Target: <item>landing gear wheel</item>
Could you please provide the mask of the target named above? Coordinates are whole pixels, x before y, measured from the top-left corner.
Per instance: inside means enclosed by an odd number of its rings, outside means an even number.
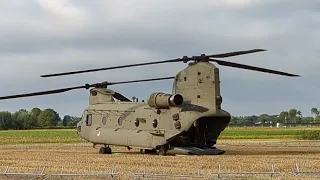
[[[101,147],[99,150],[99,154],[106,154],[106,148],[105,147]]]
[[[106,147],[106,154],[112,154],[112,151],[110,147]]]
[[[166,156],[167,154],[167,148],[165,146],[161,146],[159,150],[158,149],[158,154],[162,156]]]
[[[112,151],[110,147],[101,147],[99,150],[99,154],[112,154]]]
[[[150,150],[151,149],[140,149],[140,153],[143,154],[153,154],[158,152],[154,149]]]

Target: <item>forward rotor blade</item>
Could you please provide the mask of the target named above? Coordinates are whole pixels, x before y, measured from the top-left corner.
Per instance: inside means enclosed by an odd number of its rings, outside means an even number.
[[[48,77],[61,76],[66,75],[77,74],[91,72],[106,70],[117,69],[130,67],[139,66],[151,65],[155,64],[168,63],[184,61],[181,59],[171,59],[173,60],[169,60],[154,62],[142,63],[127,65],[116,66],[112,67],[100,68],[85,70],[73,71],[61,73],[48,74],[46,75],[41,75],[41,77]]]
[[[239,51],[232,52],[219,54],[210,55],[207,57],[216,58],[222,58],[241,55],[252,53],[255,53],[263,51],[267,51],[264,49],[251,49],[253,50]]]
[[[86,86],[78,86],[76,87],[64,88],[60,89],[50,90],[46,91],[38,92],[23,94],[13,95],[0,97],[0,100],[10,99],[26,97],[35,96],[45,95],[61,93],[64,92],[76,89],[86,88]]]
[[[105,88],[109,85],[123,84],[130,83],[141,82],[154,81],[161,80],[172,79],[175,77],[166,77],[162,78],[155,78],[149,79],[135,80],[129,81],[111,82],[107,82],[92,84],[86,84],[82,86],[79,86],[66,88],[51,90],[38,92],[23,94],[13,95],[0,97],[0,100],[10,99],[27,97],[36,96],[46,95],[53,94],[61,93],[72,90],[85,88],[86,89],[90,88],[91,87]],[[118,93],[114,94],[120,99],[123,101],[130,101],[130,100]]]
[[[241,64],[230,62],[218,60],[212,59],[208,60],[211,61],[218,63],[220,65],[232,67],[246,69],[250,70],[263,72],[268,73],[281,75],[293,77],[298,77],[301,75],[297,75],[284,72],[273,70],[257,67]]]
[[[125,84],[128,83],[143,82],[152,81],[165,80],[169,79],[173,79],[176,77],[165,77],[161,78],[157,78],[147,79],[136,80],[128,81],[112,82],[108,82],[108,85]]]

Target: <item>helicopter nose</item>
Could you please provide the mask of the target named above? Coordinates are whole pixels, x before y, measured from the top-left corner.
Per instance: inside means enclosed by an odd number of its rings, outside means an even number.
[[[77,128],[76,128],[79,135],[81,131],[81,123],[79,121],[77,124]]]

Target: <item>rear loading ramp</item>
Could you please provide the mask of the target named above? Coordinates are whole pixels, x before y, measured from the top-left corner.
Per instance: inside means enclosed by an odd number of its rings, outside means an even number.
[[[190,146],[186,147],[172,147],[166,152],[169,154],[174,154],[191,155],[221,155],[225,153],[225,151],[223,150],[218,149],[214,148],[201,148]]]

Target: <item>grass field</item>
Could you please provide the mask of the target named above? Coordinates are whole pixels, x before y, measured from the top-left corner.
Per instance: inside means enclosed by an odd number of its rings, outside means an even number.
[[[4,131],[0,131],[0,145],[17,144],[44,143],[78,143],[83,142],[77,134],[75,129],[55,129],[53,130],[30,130]],[[269,139],[273,140],[278,139],[284,140],[297,139],[302,132],[307,131],[312,131],[316,130],[320,131],[320,128],[263,128],[259,127],[259,128],[248,127],[246,128],[228,128],[224,131],[222,133],[220,137],[221,140],[226,140],[252,139],[250,140],[261,139],[267,140]]]
[[[217,147],[227,151],[223,156],[169,156],[163,157],[155,155],[147,155],[139,154],[138,150],[134,149],[130,151],[123,147],[112,147],[114,154],[110,155],[102,155],[98,154],[98,147],[95,150],[90,143],[84,143],[77,135],[76,130],[39,130],[17,131],[0,131],[0,173],[8,166],[10,172],[40,172],[42,167],[46,166],[46,173],[60,173],[62,166],[65,173],[81,173],[106,171],[110,172],[114,164],[122,179],[132,179],[132,172],[143,172],[145,168],[152,173],[187,174],[195,174],[199,168],[202,174],[207,176],[212,172],[217,172],[219,163],[223,171],[271,171],[271,164],[274,164],[276,171],[287,172],[294,171],[297,160],[303,170],[316,171],[320,171],[320,147],[270,147],[262,146],[256,143],[257,140],[268,142],[285,141],[289,141],[296,142],[295,138],[304,130],[320,130],[319,128],[283,128],[279,129],[275,128],[227,128],[223,133]],[[248,146],[237,146],[236,142],[240,142],[248,144]],[[303,179],[291,177],[286,179]],[[231,143],[228,145],[224,145],[225,142]],[[270,176],[266,176],[266,179],[270,179]]]

